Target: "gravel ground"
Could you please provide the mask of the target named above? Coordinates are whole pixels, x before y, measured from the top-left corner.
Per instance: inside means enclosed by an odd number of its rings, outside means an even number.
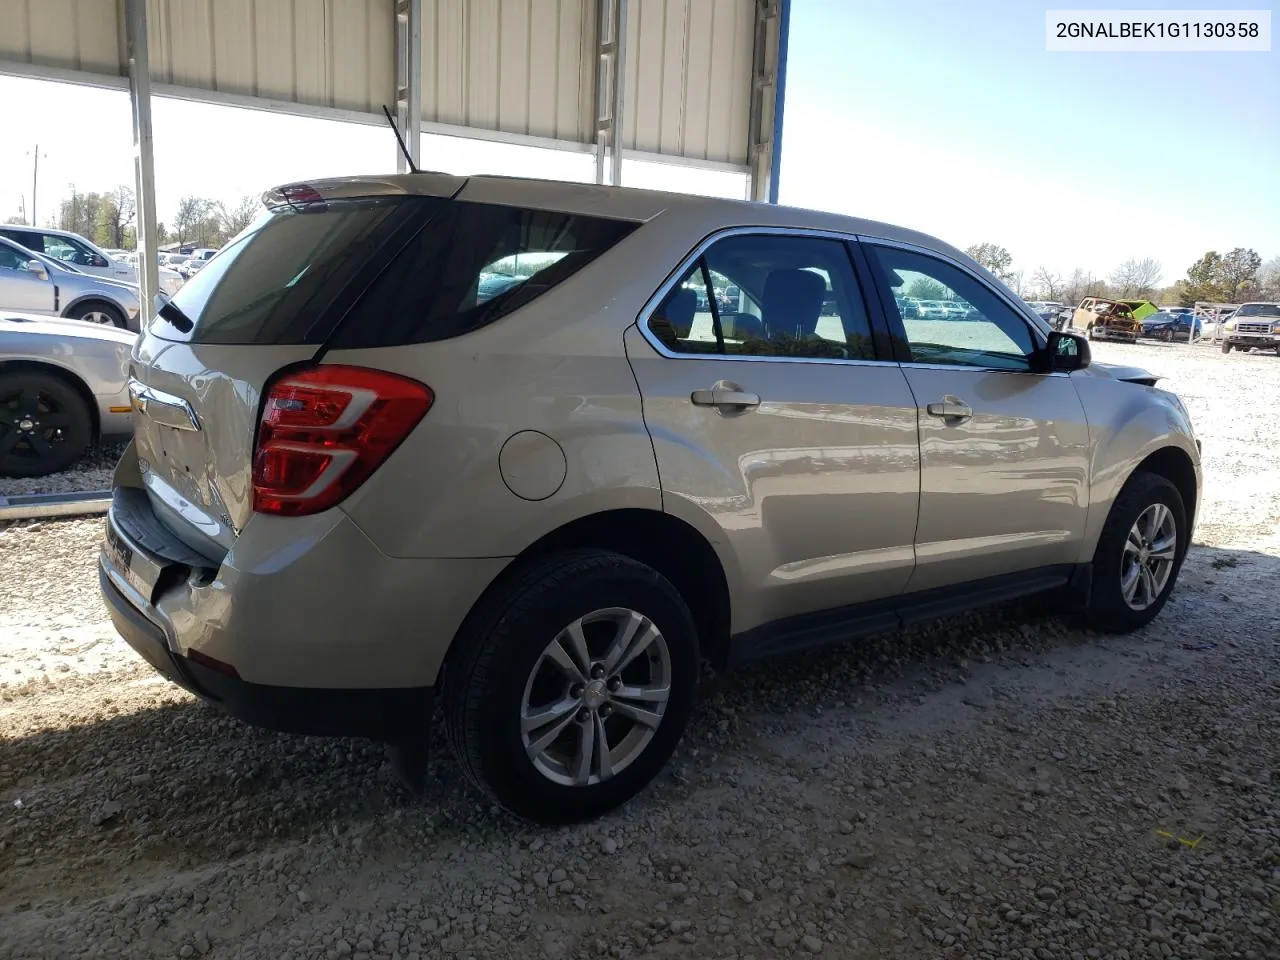
[[[110,489],[114,468],[127,444],[100,444],[91,447],[77,463],[65,471],[41,477],[20,478],[16,477],[0,477],[0,497],[11,497],[17,495],[55,493]]]
[[[153,677],[111,631],[97,601],[93,568],[99,520],[16,525],[0,534],[0,957],[341,958],[846,957],[850,958],[1280,958],[1280,684],[1276,643],[1280,632],[1280,449],[1274,443],[1280,360],[1177,347],[1101,345],[1096,355],[1165,372],[1188,402],[1204,440],[1207,480],[1201,524],[1178,589],[1159,621],[1137,636],[1103,638],[1056,619],[1022,620],[1025,610],[973,617],[708,680],[699,710],[669,772],[627,808],[595,824],[548,831],[525,827],[480,804],[442,747],[435,754],[427,797],[415,801],[399,790],[378,748],[361,742],[282,737],[239,726]]]

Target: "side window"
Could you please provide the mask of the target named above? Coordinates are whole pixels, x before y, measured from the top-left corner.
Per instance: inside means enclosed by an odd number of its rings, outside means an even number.
[[[0,269],[4,269],[16,271],[25,271],[28,258],[23,257],[21,253],[7,246],[0,246]]]
[[[722,338],[717,336],[717,320],[724,316],[724,309],[717,303],[717,310],[713,314],[711,303],[713,293],[709,293],[704,272],[704,261],[700,259],[694,263],[653,312],[648,321],[649,329],[667,349],[677,353],[712,354],[722,353]]]
[[[755,234],[724,238],[712,245],[658,306],[649,320],[650,331],[671,351],[682,353],[821,359],[876,359],[865,306],[844,244],[836,240],[804,237]]]
[[[866,244],[865,249],[891,290],[903,326],[913,362],[1017,370],[1029,370],[1036,343],[1027,322],[976,277],[941,260],[915,252]]]
[[[43,246],[46,256],[65,262],[79,265],[83,265],[83,259],[75,247],[65,239],[52,235],[42,235]]]

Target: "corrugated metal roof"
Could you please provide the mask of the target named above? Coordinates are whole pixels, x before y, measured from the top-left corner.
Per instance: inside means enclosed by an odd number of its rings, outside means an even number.
[[[423,0],[422,106],[424,120],[579,142],[593,142],[595,0]]]
[[[395,103],[395,0],[147,0],[150,63],[154,82],[180,88],[373,114]],[[422,110],[425,121],[582,144],[595,142],[596,0],[423,0]],[[743,165],[747,162],[756,0],[630,0],[625,60],[627,84],[622,140],[624,149]],[[0,62],[0,73],[28,66],[116,78],[124,76],[122,4],[111,0],[0,0]]]
[[[755,23],[755,0],[634,0],[629,5],[626,38],[626,99],[623,115],[623,148],[708,160],[745,164],[747,159],[752,59]]]

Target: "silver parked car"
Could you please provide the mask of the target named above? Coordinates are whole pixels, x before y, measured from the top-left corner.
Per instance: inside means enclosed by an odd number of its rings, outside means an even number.
[[[127,369],[135,336],[110,326],[91,325],[76,321],[17,315],[0,310],[0,476],[39,476],[59,471],[73,464],[95,440],[128,438],[132,425]]]
[[[70,265],[83,273],[137,286],[138,280],[136,263],[125,260],[125,251],[105,251],[78,234],[58,229],[7,224],[0,226],[0,236],[61,263]],[[183,279],[180,273],[162,266],[157,274],[161,290],[169,296],[182,286]]]
[[[542,823],[595,816],[636,794],[665,764],[689,719],[702,657],[732,665],[1030,594],[1055,593],[1104,631],[1132,631],[1150,622],[1166,603],[1191,540],[1201,484],[1200,454],[1185,406],[1145,371],[1091,363],[1088,341],[1048,326],[997,279],[955,248],[914,231],[834,214],[642,191],[516,179],[417,174],[290,185],[266,197],[271,213],[213,258],[146,327],[134,352],[135,439],[118,468],[100,564],[100,586],[120,634],[161,673],[241,719],[284,730],[384,738],[410,780],[419,776],[432,697],[440,697],[449,739],[469,777],[509,810]],[[951,290],[970,322],[940,323],[901,315],[902,293],[929,285]],[[520,278],[499,292],[480,288],[495,271]]]
[[[85,274],[71,267],[29,250],[11,241],[0,237],[0,310],[69,318],[138,331],[139,296],[136,287]]]

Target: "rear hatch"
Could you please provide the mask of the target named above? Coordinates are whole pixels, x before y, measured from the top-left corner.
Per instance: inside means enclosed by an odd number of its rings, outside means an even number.
[[[372,347],[395,347],[459,336],[507,315],[564,281],[638,227],[624,196],[615,198],[615,217],[597,215],[600,198],[559,187],[543,208],[526,191],[495,182],[473,199],[457,198],[467,181],[429,173],[378,181],[352,180],[289,187],[275,193],[269,212],[212,258],[153,319],[137,342],[131,371],[139,474],[157,519],[190,547],[217,564],[256,511],[296,516],[332,507],[363,481],[415,426],[433,403],[429,386],[382,371],[318,360]],[[562,209],[566,189],[575,197],[575,209]]]
[[[254,510],[252,476],[254,445],[264,387],[279,371],[313,360],[343,316],[384,264],[466,180],[422,173],[412,180],[412,194],[395,180],[330,184],[322,196],[314,187],[285,188],[268,196],[269,210],[188,281],[142,332],[131,364],[135,441],[141,478],[157,517],[189,546],[219,563]]]

